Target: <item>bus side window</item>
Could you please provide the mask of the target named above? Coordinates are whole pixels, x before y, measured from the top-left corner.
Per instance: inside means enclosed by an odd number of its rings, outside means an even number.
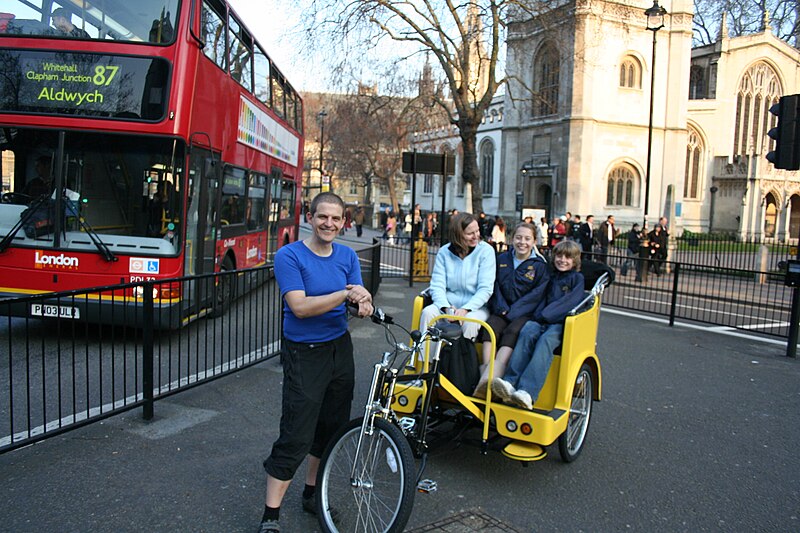
[[[245,182],[245,173],[242,169],[231,167],[227,167],[224,171],[220,212],[220,220],[223,225],[234,224],[243,224],[246,211]]]

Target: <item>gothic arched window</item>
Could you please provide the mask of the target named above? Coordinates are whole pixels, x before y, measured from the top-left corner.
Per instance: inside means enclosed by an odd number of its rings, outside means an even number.
[[[698,199],[701,188],[701,177],[704,148],[702,140],[697,132],[690,126],[688,129],[688,135],[683,197],[687,199]]]
[[[487,139],[482,142],[480,150],[480,171],[482,191],[484,196],[490,196],[493,194],[494,166],[494,143],[489,139]]]
[[[619,87],[641,89],[641,66],[639,62],[636,58],[627,55],[623,60],[620,67]]]
[[[737,96],[736,120],[734,131],[734,138],[733,155],[754,155],[761,154],[773,149],[773,141],[767,136],[767,132],[776,124],[777,118],[769,114],[769,108],[778,102],[782,89],[776,72],[766,62],[758,62],[748,69],[742,78]]]
[[[639,177],[637,171],[628,165],[621,165],[614,168],[608,175],[606,204],[609,206],[616,206],[633,207],[639,202],[635,195],[639,190]]]
[[[560,60],[558,52],[554,46],[547,44],[540,49],[534,62],[534,74],[533,78],[535,91],[533,102],[533,116],[537,117],[557,114],[558,108],[560,65]]]

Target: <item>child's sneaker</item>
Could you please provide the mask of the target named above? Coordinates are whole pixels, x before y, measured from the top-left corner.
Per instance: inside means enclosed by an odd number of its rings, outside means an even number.
[[[507,402],[511,400],[512,394],[514,394],[515,390],[513,386],[510,383],[499,377],[495,377],[492,381],[491,385],[493,394],[503,402]]]
[[[281,531],[279,521],[275,520],[266,520],[261,522],[259,532],[257,533],[280,533]]]
[[[478,398],[485,398],[487,391],[488,385],[488,381],[483,380],[479,382],[474,391],[472,396]]]
[[[511,402],[516,406],[529,410],[533,410],[533,404],[532,399],[529,393],[523,390],[516,390],[511,396]]]

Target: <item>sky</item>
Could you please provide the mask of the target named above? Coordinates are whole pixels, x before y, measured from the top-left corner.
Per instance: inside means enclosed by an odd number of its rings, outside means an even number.
[[[345,88],[331,80],[328,74],[329,70],[320,55],[299,51],[303,44],[304,35],[300,28],[303,6],[307,2],[300,0],[227,0],[258,41],[263,45],[267,54],[296,89],[301,92],[343,92]],[[374,72],[362,57],[351,66],[358,71],[359,80],[367,84],[380,83],[383,78]],[[398,57],[406,45],[401,45],[386,38],[376,49],[375,56],[384,59],[388,57]],[[415,79],[422,67],[424,56],[417,54],[403,63],[408,70],[406,74]],[[411,54],[410,50],[417,48],[408,46],[405,55]],[[336,43],[328,45],[335,47]]]

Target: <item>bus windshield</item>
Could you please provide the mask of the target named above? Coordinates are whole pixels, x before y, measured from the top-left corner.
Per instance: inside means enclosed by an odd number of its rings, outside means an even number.
[[[0,37],[17,35],[72,39],[92,39],[169,44],[175,39],[176,19],[180,5],[179,0],[146,0],[102,2],[91,2],[84,0],[65,0],[53,2],[46,0],[0,0]]]
[[[7,242],[15,246],[29,246],[88,251],[106,247],[113,253],[153,255],[176,255],[180,250],[180,244],[185,152],[184,142],[175,139],[37,129],[5,128],[0,131],[0,155],[3,167],[12,175],[4,178],[2,202],[0,206],[0,239],[15,233]]]

